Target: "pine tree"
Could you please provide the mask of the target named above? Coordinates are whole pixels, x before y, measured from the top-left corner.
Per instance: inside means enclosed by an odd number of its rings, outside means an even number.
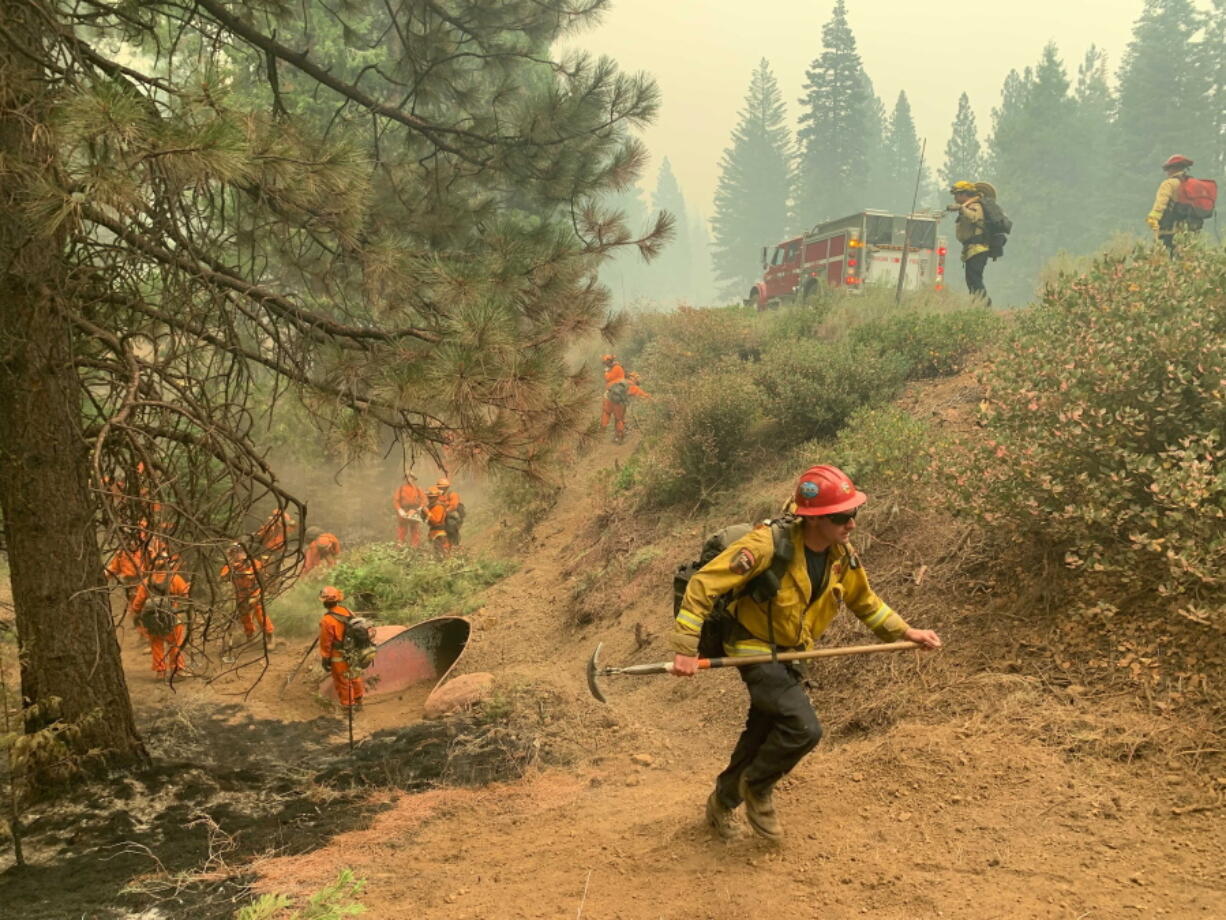
[[[882,125],[874,113],[875,96],[856,49],[856,41],[847,21],[845,0],[837,0],[831,18],[822,28],[823,51],[807,70],[798,137],[801,148],[798,176],[799,187],[797,213],[800,224],[805,226],[862,209],[871,178],[871,154],[875,133]]]
[[[975,115],[971,107],[967,93],[963,92],[959,99],[957,112],[951,126],[951,135],[945,149],[945,160],[939,171],[940,178],[946,190],[958,181],[976,181],[984,172],[984,157],[978,134]]]
[[[394,439],[441,465],[473,458],[528,471],[539,468],[561,436],[582,426],[590,407],[589,379],[568,369],[567,350],[577,337],[608,329],[608,291],[591,281],[594,269],[621,248],[653,254],[668,231],[666,220],[637,236],[598,201],[633,183],[647,155],[628,130],[652,118],[659,96],[649,78],[621,75],[613,62],[576,53],[554,64],[544,57],[562,34],[597,8],[564,0],[508,0],[494,5],[402,0],[394,7],[370,0],[333,4],[307,0],[274,21],[273,5],[145,0],[138,4],[5,4],[0,36],[0,386],[0,499],[22,657],[22,697],[80,728],[79,745],[120,766],[142,758],[103,581],[101,552],[167,545],[192,577],[196,667],[206,666],[235,612],[217,578],[220,548],[248,533],[274,507],[305,513],[255,439],[256,418],[298,395],[326,440],[343,447]],[[302,546],[294,540],[263,571],[293,566]]]
[[[887,129],[881,146],[886,156],[882,171],[881,184],[872,190],[872,207],[905,214],[910,212],[916,197],[915,185],[921,151],[921,147],[906,92],[901,91],[889,119]],[[917,205],[927,200],[930,194],[929,186],[922,175]]]
[[[1117,145],[1113,116],[1115,100],[1109,83],[1106,54],[1092,44],[1078,68],[1078,75],[1073,95],[1075,114],[1067,144],[1073,155],[1067,159],[1068,176],[1075,188],[1092,191],[1094,207],[1069,208],[1066,225],[1087,247],[1104,240],[1115,230],[1126,228],[1128,223],[1128,203],[1119,193],[1119,173],[1115,153]]]
[[[1076,112],[1066,71],[1054,44],[1047,45],[1038,64],[1019,75],[1014,71],[1006,78],[1000,107],[993,110],[994,131],[990,143],[990,180],[996,185],[1000,200],[1016,226],[1003,261],[994,272],[1001,281],[988,289],[1016,302],[1030,297],[1045,262],[1063,248],[1085,251],[1099,243],[1082,238],[1068,220],[1070,211],[1082,207],[1080,190],[1064,163],[1069,154],[1069,140],[1075,129]]]
[[[1118,78],[1118,110],[1117,114],[1119,183],[1122,193],[1132,201],[1133,224],[1138,227],[1148,209],[1158,182],[1162,180],[1161,165],[1172,153],[1182,153],[1198,160],[1220,156],[1221,139],[1214,134],[1223,117],[1220,111],[1212,111],[1212,80],[1200,51],[1208,46],[1197,42],[1206,20],[1191,0],[1147,0],[1141,15],[1134,25],[1132,39],[1125,52]]]
[[[752,282],[760,273],[759,253],[762,246],[772,245],[787,234],[789,227],[789,208],[792,191],[793,146],[782,96],[767,60],[763,58],[754,72],[731,144],[724,152],[714,201],[715,211],[711,224],[714,235],[712,255],[721,297],[738,299],[745,296]]]
[[[682,190],[672,170],[669,159],[665,157],[662,161],[657,177],[656,187],[652,197],[653,210],[670,214],[674,220],[675,236],[654,262],[651,268],[655,297],[660,300],[690,302],[693,295],[692,272],[694,259],[690,232],[691,227]]]
[[[1221,177],[1226,174],[1226,0],[1213,0],[1212,8],[1201,44],[1201,63],[1208,82],[1209,143],[1207,151],[1201,157],[1200,171],[1202,175]]]

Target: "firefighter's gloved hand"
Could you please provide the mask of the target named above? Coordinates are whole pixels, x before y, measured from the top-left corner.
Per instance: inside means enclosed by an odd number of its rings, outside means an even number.
[[[1152,217],[1147,217],[1146,222],[1150,229],[1156,233],[1159,229],[1159,219]]]

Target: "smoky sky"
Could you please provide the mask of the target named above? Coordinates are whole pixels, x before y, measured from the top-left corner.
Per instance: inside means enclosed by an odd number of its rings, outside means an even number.
[[[794,126],[806,68],[822,51],[821,27],[830,17],[835,0],[615,0],[599,25],[572,36],[567,46],[613,57],[623,69],[653,74],[664,96],[657,122],[640,132],[653,157],[639,182],[649,197],[661,158],[668,157],[692,211],[710,217],[722,150],[728,145],[754,68],[763,57],[771,63]],[[865,68],[888,113],[901,90],[907,91],[919,135],[927,138],[927,163],[939,167],[961,91],[967,92],[976,115],[981,143],[990,132],[992,111],[1008,71],[1036,64],[1047,41],[1055,41],[1071,81],[1075,85],[1077,67],[1092,43],[1107,53],[1113,79],[1143,5],[1142,0],[1032,0],[970,4],[960,0],[847,0],[848,17]]]

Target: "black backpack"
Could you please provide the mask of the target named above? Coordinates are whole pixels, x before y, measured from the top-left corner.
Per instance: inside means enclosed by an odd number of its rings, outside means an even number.
[[[629,398],[629,385],[625,380],[621,380],[611,385],[606,391],[606,395],[609,400],[616,404],[624,404],[628,402]]]
[[[372,663],[376,653],[373,625],[369,620],[359,616],[336,616],[343,622],[344,630],[340,646],[341,655],[351,670],[362,671]]]
[[[985,220],[985,232],[989,248],[989,254],[992,259],[996,260],[1002,257],[1004,248],[1012,228],[1012,223],[994,197],[981,196],[980,201],[983,209]]]
[[[772,532],[774,548],[769,568],[752,579],[737,591],[724,594],[717,599],[709,616],[705,619],[699,637],[698,658],[715,658],[724,656],[724,643],[736,622],[731,606],[741,596],[748,595],[760,604],[768,604],[778,593],[782,577],[793,559],[794,551],[791,539],[791,528],[795,521],[794,517],[787,516],[768,522]],[[752,524],[737,524],[726,527],[707,537],[696,560],[678,567],[674,576],[674,619],[679,612],[690,580],[696,573],[733,543],[743,537],[754,529]]]
[[[138,622],[151,636],[166,636],[172,634],[179,621],[176,600],[168,594],[168,586],[159,584],[151,578],[146,584],[150,595],[142,609]]]

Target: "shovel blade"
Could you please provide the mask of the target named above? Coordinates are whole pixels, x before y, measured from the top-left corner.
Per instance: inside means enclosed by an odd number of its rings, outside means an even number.
[[[598,682],[599,672],[599,657],[604,643],[599,643],[588,662],[586,671],[588,687],[593,697],[604,704],[608,702],[602,691]]]

